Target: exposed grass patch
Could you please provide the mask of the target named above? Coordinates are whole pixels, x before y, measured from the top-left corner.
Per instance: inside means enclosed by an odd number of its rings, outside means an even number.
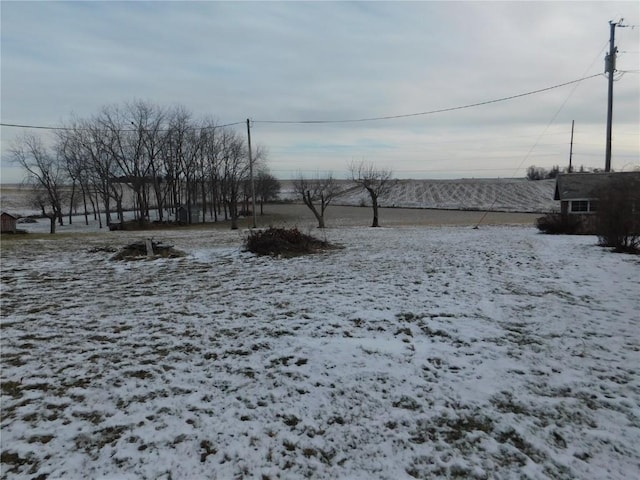
[[[422,407],[418,401],[411,397],[404,395],[392,403],[393,407],[400,408],[412,411],[417,411],[422,409]]]
[[[418,421],[416,427],[412,433],[411,441],[419,444],[441,440],[445,441],[449,444],[453,444],[465,439],[467,435],[473,432],[478,431],[490,434],[494,428],[494,422],[489,416],[468,412],[452,418],[445,415],[439,416],[430,420],[422,419]]]
[[[46,444],[50,442],[54,437],[53,435],[36,435],[28,438],[28,443],[37,443]]]
[[[285,416],[282,416],[284,424],[292,428],[296,428],[295,427],[300,421],[300,419],[294,415],[283,415]]]
[[[543,462],[545,459],[545,455],[537,449],[530,443],[523,438],[521,434],[511,427],[508,429],[498,433],[496,438],[498,442],[505,444],[511,444],[521,452],[535,462]]]
[[[215,455],[217,452],[217,450],[212,444],[209,440],[202,440],[200,443],[201,452],[200,455],[200,462],[204,463],[206,461],[207,457],[211,455]]]
[[[28,457],[23,458],[16,452],[8,451],[4,450],[0,455],[0,463],[11,466],[8,468],[2,467],[3,478],[9,478],[4,476],[8,473],[19,473],[24,470],[20,467],[30,466],[26,473],[33,474],[37,471],[38,463],[34,460]]]
[[[4,381],[1,385],[2,395],[9,395],[14,398],[20,398],[22,395],[22,385],[20,382],[12,381]]]

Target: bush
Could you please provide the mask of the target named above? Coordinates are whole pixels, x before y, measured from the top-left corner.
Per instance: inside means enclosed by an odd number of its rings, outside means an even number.
[[[297,228],[289,229],[275,228],[271,227],[266,230],[255,230],[251,231],[245,240],[245,250],[261,255],[282,256],[289,257],[312,253],[336,247],[329,243],[315,238],[309,235],[301,233]]]
[[[537,219],[536,224],[537,228],[542,232],[548,234],[577,234],[581,232],[582,228],[582,222],[580,218],[576,216],[562,215],[558,213],[549,213],[544,216]]]
[[[596,215],[596,232],[601,246],[612,247],[616,252],[640,253],[640,182],[637,177],[615,178],[609,185],[598,192],[598,207]]]

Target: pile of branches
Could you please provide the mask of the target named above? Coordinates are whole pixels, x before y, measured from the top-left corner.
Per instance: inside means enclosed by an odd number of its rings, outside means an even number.
[[[245,240],[245,250],[260,255],[291,257],[307,254],[315,253],[329,249],[338,248],[338,247],[327,242],[302,233],[297,228],[287,229],[270,227],[269,229],[263,230],[252,230]]]
[[[113,256],[111,260],[135,260],[147,258],[176,258],[184,256],[184,253],[168,245],[163,245],[158,242],[151,242],[152,250],[150,253],[148,250],[146,241],[138,241],[129,244],[124,247]]]

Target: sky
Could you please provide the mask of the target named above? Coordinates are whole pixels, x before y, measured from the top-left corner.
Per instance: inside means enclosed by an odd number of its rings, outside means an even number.
[[[350,163],[363,161],[392,170],[395,178],[524,177],[530,164],[545,168],[569,165],[571,125],[575,120],[572,165],[604,168],[607,107],[607,79],[603,73],[612,20],[629,26],[615,29],[618,56],[614,87],[612,168],[619,171],[640,168],[640,4],[636,2],[111,2],[32,2],[1,0],[1,124],[62,126],[73,117],[89,118],[105,107],[142,99],[164,107],[183,106],[196,118],[213,117],[221,124],[251,121],[251,141],[266,150],[270,171],[279,178],[330,173],[346,179]],[[26,130],[51,140],[51,131],[1,126],[1,182],[19,182],[23,173],[11,163],[10,148]],[[463,109],[459,107],[515,96],[594,76],[583,81],[508,100]],[[382,117],[401,117],[369,121],[347,121]],[[246,123],[234,127],[246,135]]]

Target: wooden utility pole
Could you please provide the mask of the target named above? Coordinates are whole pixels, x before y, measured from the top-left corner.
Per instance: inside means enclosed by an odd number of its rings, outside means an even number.
[[[616,68],[616,57],[617,49],[615,46],[615,30],[617,23],[611,22],[610,20],[610,39],[609,52],[605,58],[605,73],[608,73],[608,98],[607,121],[606,153],[605,160],[605,172],[610,172],[611,168],[611,149],[612,127],[613,101],[613,79]]]
[[[252,146],[251,148],[250,122],[250,118],[246,120],[247,125],[248,141],[249,167],[250,171],[250,182],[252,202],[252,228],[257,228],[256,217],[256,210],[255,191],[253,171]]]
[[[573,148],[574,128],[574,120],[572,120],[571,140],[570,145],[570,151],[569,162],[568,173],[572,173],[572,152]]]

